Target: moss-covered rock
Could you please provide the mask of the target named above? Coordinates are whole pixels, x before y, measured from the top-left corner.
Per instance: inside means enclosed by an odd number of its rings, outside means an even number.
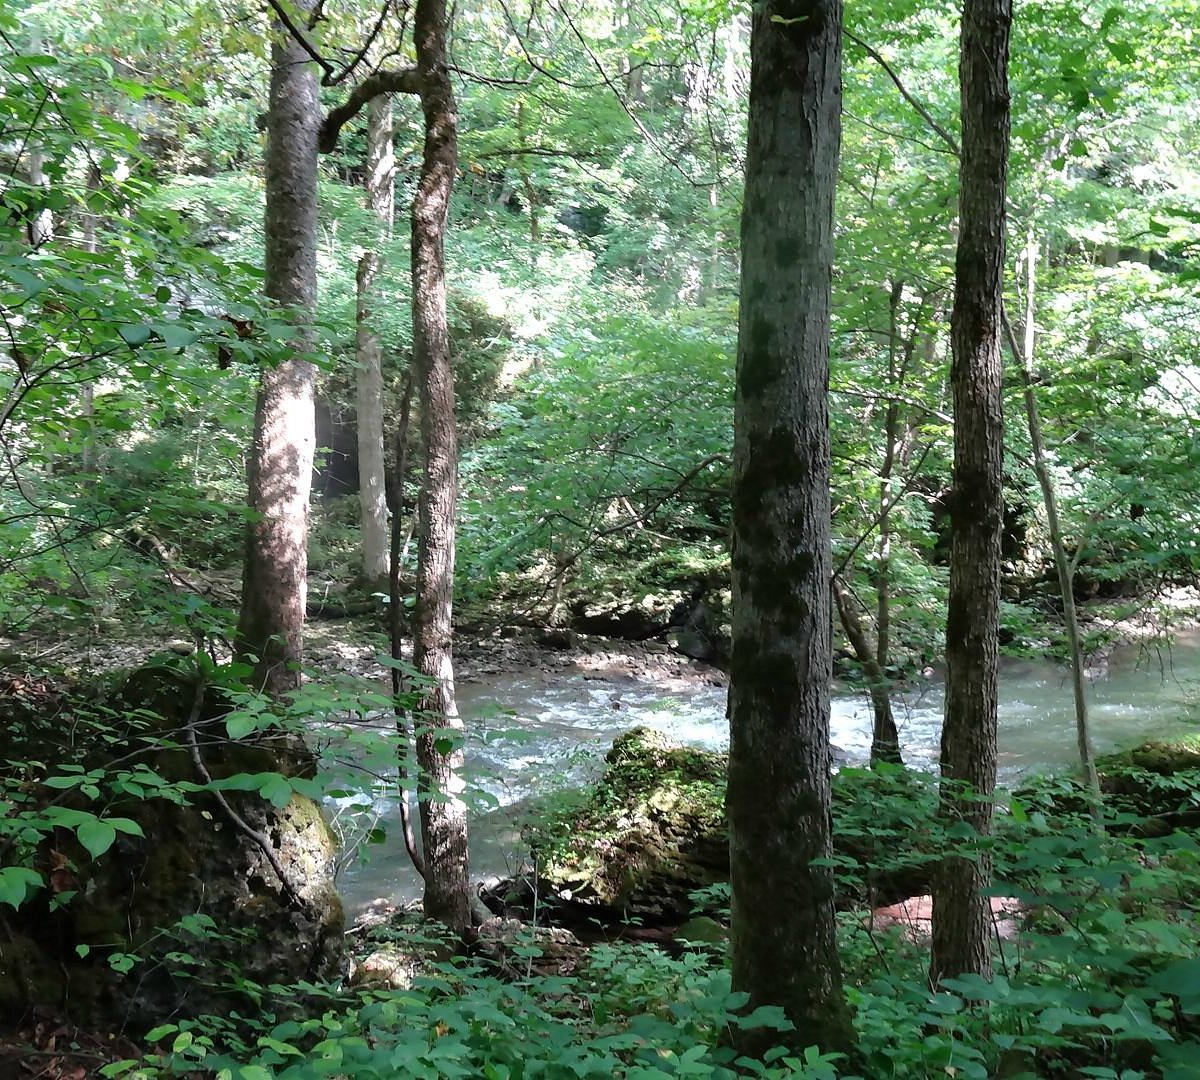
[[[1200,735],[1185,735],[1176,738],[1150,740],[1119,752],[1098,757],[1096,765],[1111,831],[1149,836],[1165,835],[1178,828],[1200,828]],[[1076,775],[1034,777],[1014,793],[1023,805],[1053,816],[1084,817],[1090,815],[1090,799],[1084,783]]]
[[[1200,822],[1200,735],[1185,735],[1172,739],[1147,741],[1127,750],[1100,758],[1096,763],[1102,789],[1111,808],[1140,818],[1134,829],[1145,835],[1164,835],[1177,828],[1196,828]]]
[[[659,732],[639,727],[617,739],[607,757],[608,769],[590,798],[554,826],[531,839],[537,856],[540,882],[561,908],[582,918],[637,919],[658,925],[671,922],[690,910],[689,895],[694,889],[728,879],[728,846],[724,815],[725,757],[670,744]]]
[[[536,857],[539,899],[553,904],[559,918],[572,923],[589,919],[638,920],[648,926],[675,926],[692,915],[692,892],[729,879],[728,834],[724,810],[727,758],[722,754],[672,745],[661,733],[640,727],[618,738],[607,757],[608,769],[589,795],[527,835]],[[928,890],[936,843],[928,827],[936,807],[936,793],[928,779],[897,767],[878,770],[845,770],[835,779],[835,853],[839,856],[838,881],[840,901],[848,905],[871,900],[884,904]]]
[[[99,802],[76,789],[32,789],[31,807],[51,804],[134,821],[142,835],[124,831],[98,859],[87,854],[72,829],[56,829],[40,842],[33,863],[50,885],[17,909],[0,914],[0,1013],[15,1015],[35,1003],[65,1010],[77,1021],[145,1026],[177,1013],[227,1012],[246,999],[234,986],[240,979],[263,985],[333,978],[341,969],[344,914],[332,877],[337,845],[318,805],[298,793],[278,809],[254,791],[228,791],[223,805],[211,792],[187,790],[199,782],[187,730],[192,719],[207,771],[214,777],[263,772],[302,775],[308,768],[297,745],[278,755],[271,747],[227,742],[216,718],[222,708],[216,699],[195,717],[196,683],[184,666],[158,665],[132,673],[104,697],[83,700],[78,692],[57,694],[59,726],[74,719],[71,735],[41,745],[42,775],[56,775],[62,765],[107,770]],[[22,710],[0,696],[0,719],[21,718]],[[263,837],[289,884],[284,887],[262,846],[250,833]],[[143,783],[113,782],[118,772],[138,767]],[[162,779],[163,785],[145,783],[148,774]]]
[[[1113,775],[1132,768],[1167,776],[1184,772],[1200,770],[1200,734],[1190,734],[1167,740],[1153,740],[1142,743],[1128,750],[1099,758],[1097,765],[1102,774]]]

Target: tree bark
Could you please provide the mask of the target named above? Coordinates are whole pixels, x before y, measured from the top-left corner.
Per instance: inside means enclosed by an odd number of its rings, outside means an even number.
[[[383,264],[377,246],[362,253],[357,270],[356,349],[356,420],[358,452],[361,542],[364,581],[378,588],[388,577],[388,522],[383,425],[382,345],[377,330],[372,324],[373,307],[377,299],[376,280]],[[379,241],[390,238],[393,224],[395,163],[391,95],[382,95],[371,100],[368,107],[368,139],[365,207],[379,220]]]
[[[321,119],[316,78],[307,54],[283,26],[276,24],[272,51],[266,157],[265,294],[290,312],[296,323],[293,356],[261,371],[248,471],[249,503],[257,518],[249,525],[236,644],[237,658],[254,663],[253,681],[273,695],[283,694],[299,687],[306,591],[308,504],[314,448],[314,367],[307,357],[313,345],[311,322],[316,293],[317,137]],[[302,12],[312,7],[312,0],[293,0]]]
[[[832,872],[812,863],[831,854],[829,708],[831,658],[828,376],[833,200],[840,144],[841,8],[840,0],[770,0],[754,13],[748,150],[742,228],[742,280],[736,399],[733,513],[733,637],[730,701],[731,741],[727,801],[733,898],[733,985],[750,994],[750,1005],[780,1005],[795,1026],[794,1044],[847,1051],[853,1043],[835,938]],[[754,1051],[781,1039],[777,1032],[749,1031],[739,1036],[743,1050]]]
[[[456,706],[452,654],[452,619],[457,491],[457,434],[454,387],[447,317],[443,242],[457,163],[457,108],[446,64],[446,0],[419,0],[414,17],[414,35],[425,135],[421,175],[412,208],[412,248],[414,368],[420,394],[424,473],[420,494],[417,593],[413,619],[414,667],[432,682],[418,710],[417,758],[420,772],[418,793],[426,871],[424,913],[461,933],[470,926],[466,806],[462,799],[463,725]]]
[[[1001,386],[1001,323],[1009,121],[1008,66],[1011,0],[964,0],[960,68],[962,123],[959,229],[954,307],[952,313],[952,382],[955,416],[949,603],[946,636],[947,675],[945,716],[941,745],[941,814],[949,822],[965,822],[984,838],[992,831],[992,798],[996,779],[997,677],[1003,487],[1003,428]],[[990,904],[984,893],[991,881],[991,859],[983,849],[974,858],[950,857],[943,862],[934,885],[931,981],[965,972],[990,977]]]

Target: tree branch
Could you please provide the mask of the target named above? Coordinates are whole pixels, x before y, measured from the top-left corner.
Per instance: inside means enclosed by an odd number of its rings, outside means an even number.
[[[949,148],[957,158],[961,153],[958,143],[917,98],[909,92],[894,69],[880,53],[856,35],[848,30],[843,30],[844,36],[863,50],[883,68],[902,96]]]
[[[318,148],[321,153],[331,153],[336,147],[342,127],[352,119],[374,98],[387,93],[420,94],[420,81],[417,68],[412,67],[396,70],[377,71],[365,79],[352,91],[346,101],[328,112],[320,128]]]
[[[268,0],[269,5],[282,25],[310,58],[317,63],[324,73],[324,79],[332,78],[335,68],[316,49],[306,35],[294,22],[278,0]]]

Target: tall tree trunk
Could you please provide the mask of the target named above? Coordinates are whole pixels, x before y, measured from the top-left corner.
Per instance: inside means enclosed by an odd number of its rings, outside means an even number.
[[[539,205],[539,197],[531,176],[529,166],[529,155],[523,152],[517,156],[518,168],[529,217],[529,232],[531,245],[536,246],[540,243]],[[525,98],[518,99],[516,111],[516,128],[520,147],[523,151],[528,148],[528,136]],[[536,255],[532,255],[533,261],[536,265]]]
[[[388,577],[388,522],[383,425],[382,345],[377,330],[372,324],[373,307],[377,300],[376,280],[383,264],[378,249],[363,251],[357,270],[356,347],[356,408],[362,560],[365,581],[378,588]],[[392,96],[381,95],[369,101],[366,191],[366,207],[379,221],[379,241],[390,238],[393,224],[395,160],[393,144]]]
[[[275,695],[298,688],[306,594],[308,504],[314,449],[314,366],[306,357],[313,344],[311,321],[316,295],[317,136],[321,119],[317,84],[307,53],[281,25],[274,26],[266,154],[265,294],[290,311],[296,324],[295,355],[261,371],[248,473],[249,503],[257,518],[249,526],[236,645],[237,657],[254,662],[254,682]],[[312,0],[292,0],[301,13],[312,8]]]
[[[1008,66],[1011,0],[965,0],[962,24],[960,75],[962,122],[959,230],[952,320],[952,380],[955,417],[949,602],[946,635],[947,672],[945,717],[941,745],[941,813],[946,820],[967,822],[982,838],[990,834],[996,770],[997,682],[1001,543],[1003,515],[1003,435],[1000,340],[1005,242],[1005,204],[1009,131]],[[934,885],[931,979],[968,972],[990,977],[990,904],[984,893],[991,881],[991,859],[981,850],[975,858],[951,857],[943,862]]]
[[[443,242],[457,162],[457,108],[446,65],[446,0],[419,0],[413,22],[425,138],[421,176],[412,207],[412,247],[414,367],[420,394],[424,473],[420,492],[417,596],[413,619],[414,667],[433,682],[419,709],[417,748],[422,841],[426,868],[424,914],[461,933],[470,925],[466,807],[462,799],[463,725],[456,706],[452,654],[452,619],[457,491],[457,432],[453,373],[448,332]]]
[[[733,983],[750,995],[751,1005],[780,1005],[795,1026],[792,1042],[846,1051],[853,1042],[835,939],[832,872],[812,863],[831,854],[829,708],[831,661],[828,375],[833,199],[840,144],[841,2],[821,0],[800,10],[785,0],[770,0],[754,13],[748,150],[742,229],[742,279],[736,400],[733,511],[733,612],[730,705],[731,741],[727,800],[733,897]],[[752,1050],[779,1039],[777,1032],[744,1034],[744,1049]]]
[[[97,472],[98,458],[95,417],[95,383],[89,378],[80,386],[80,411],[86,425],[80,448],[80,469],[84,474]],[[97,254],[97,238],[99,219],[96,206],[102,179],[99,165],[89,159],[86,184],[86,208],[81,221],[81,245],[86,252],[92,255]]]
[[[1073,591],[1075,567],[1065,547],[1059,515],[1056,489],[1050,472],[1034,384],[1034,367],[1036,332],[1036,272],[1038,245],[1031,229],[1025,252],[1027,265],[1025,322],[1023,347],[1019,349],[1007,317],[1004,322],[1011,352],[1021,363],[1024,404],[1035,472],[1043,499],[1052,554],[1059,585],[1070,658],[1078,753],[1091,799],[1091,810],[1098,827],[1102,824],[1103,800],[1091,737],[1084,671],[1083,646]]]

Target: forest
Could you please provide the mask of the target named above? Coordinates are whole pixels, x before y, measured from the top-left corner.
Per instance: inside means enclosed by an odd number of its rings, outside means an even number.
[[[957,5],[809,0],[0,0],[0,1080],[400,1080],[1096,1078],[1190,1080],[1200,1071],[1200,0],[964,0]]]

